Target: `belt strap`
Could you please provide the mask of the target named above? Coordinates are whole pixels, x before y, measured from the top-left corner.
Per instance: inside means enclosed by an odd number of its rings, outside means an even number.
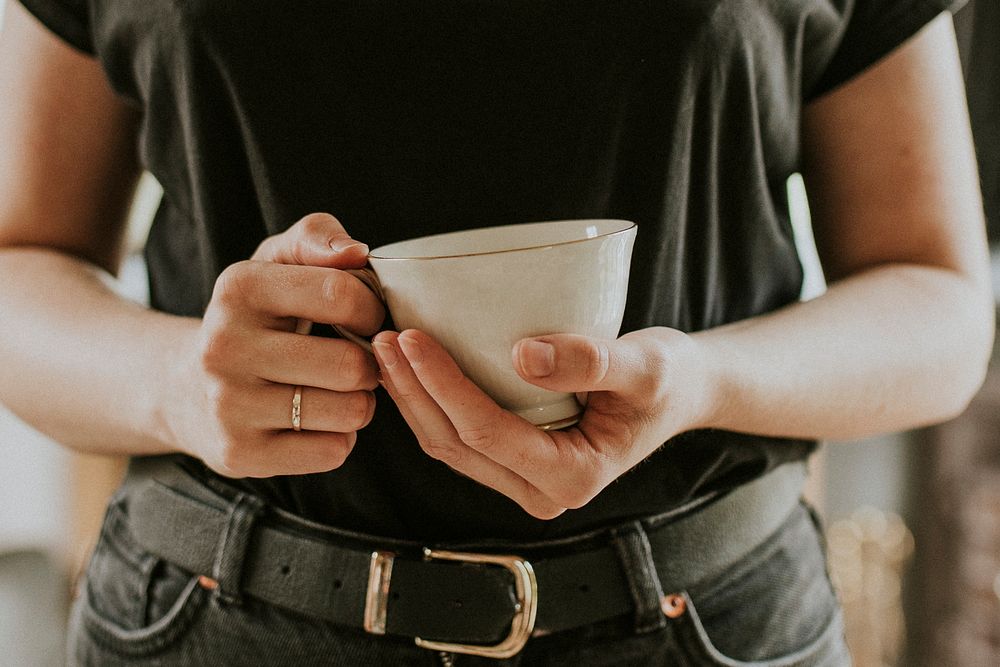
[[[315,535],[315,525],[273,509],[256,522],[243,565],[241,592],[281,607],[339,624],[362,628],[373,551],[392,551],[395,555],[386,600],[385,633],[477,644],[493,643],[508,633],[517,605],[511,573],[502,567],[424,559],[420,544],[359,536],[352,533],[325,529],[331,540]],[[726,570],[777,530],[798,502],[805,475],[804,463],[786,464],[681,518],[655,517],[639,522],[648,538],[648,546],[663,592],[681,592]],[[151,552],[195,574],[211,574],[218,559],[219,536],[227,529],[233,503],[178,469],[178,473],[128,484],[127,502],[130,528],[138,542]],[[623,569],[615,544],[610,540],[581,551],[573,539],[559,541],[559,546],[531,545],[515,555],[529,556],[537,581],[537,630],[552,632],[577,627],[635,611],[634,583]]]

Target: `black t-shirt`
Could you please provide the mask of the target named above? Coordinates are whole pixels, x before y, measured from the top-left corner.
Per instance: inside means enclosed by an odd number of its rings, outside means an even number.
[[[406,238],[462,228],[562,218],[625,218],[638,223],[624,331],[660,324],[690,332],[761,314],[798,300],[802,276],[787,211],[786,178],[799,167],[802,105],[855,75],[908,38],[955,0],[441,0],[256,2],[229,0],[22,0],[43,22],[72,45],[98,58],[115,90],[144,112],[140,147],[143,163],[165,189],[146,249],[154,308],[177,314],[201,316],[218,275],[229,264],[249,257],[264,237],[284,230],[304,214],[322,210],[336,215],[352,235],[373,247]],[[364,532],[434,539],[486,537],[522,539],[563,535],[619,519],[667,510],[809,454],[815,443],[713,431],[689,432],[672,440],[585,506],[549,522],[534,520],[505,498],[425,456],[387,395],[379,393],[377,413],[343,468],[324,474],[238,482],[282,507],[315,520]]]

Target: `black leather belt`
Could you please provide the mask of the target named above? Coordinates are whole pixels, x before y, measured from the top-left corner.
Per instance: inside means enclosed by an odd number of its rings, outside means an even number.
[[[786,464],[681,517],[653,517],[589,535],[559,541],[499,548],[497,553],[428,549],[417,543],[375,538],[322,527],[276,509],[263,510],[253,526],[240,567],[239,592],[294,611],[373,633],[411,637],[429,648],[506,658],[518,652],[533,633],[561,631],[636,611],[636,582],[623,563],[618,536],[629,533],[655,569],[661,592],[680,592],[722,572],[770,536],[789,515],[798,502],[805,475],[804,463]],[[195,574],[210,576],[219,566],[220,536],[231,530],[233,511],[246,497],[226,498],[173,466],[174,473],[125,485],[131,533],[147,550]]]

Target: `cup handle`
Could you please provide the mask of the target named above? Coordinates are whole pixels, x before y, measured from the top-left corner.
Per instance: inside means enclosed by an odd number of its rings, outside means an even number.
[[[376,295],[384,304],[385,300],[381,285],[376,274],[369,265],[360,269],[350,269],[345,271],[358,279]],[[336,330],[339,335],[348,340],[357,344],[370,353],[373,352],[371,341],[345,329],[337,324],[330,325]],[[296,326],[295,332],[301,334],[309,334],[313,324],[310,320],[299,319]]]

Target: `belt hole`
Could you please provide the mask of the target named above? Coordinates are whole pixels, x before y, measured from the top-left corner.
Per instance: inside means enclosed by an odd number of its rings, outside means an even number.
[[[390,599],[394,600],[398,600],[400,596],[401,595],[397,592],[391,592],[390,595]]]
[[[686,610],[686,602],[683,596],[676,594],[671,594],[663,597],[660,604],[663,614],[667,617],[673,619],[677,618],[684,614]]]
[[[335,580],[333,583],[334,589],[340,589],[343,585],[341,580]]]
[[[583,584],[579,586],[579,590],[580,592],[585,594],[590,592],[590,588],[588,584]]]
[[[291,570],[290,566],[286,565],[281,565],[280,572],[281,574],[286,576],[289,574]]]

